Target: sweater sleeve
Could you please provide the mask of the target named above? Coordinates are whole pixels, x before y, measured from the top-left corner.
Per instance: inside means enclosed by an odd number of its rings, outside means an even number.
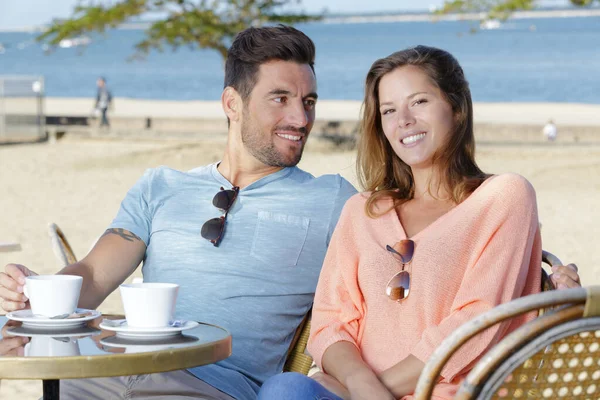
[[[360,218],[364,213],[362,206],[363,202],[356,201],[356,196],[347,202],[342,211],[340,219],[332,236],[320,275],[314,301],[310,335],[307,348],[318,366],[322,369],[322,357],[327,348],[338,341],[347,341],[357,346],[358,340],[359,322],[362,317],[362,311],[363,297],[358,284],[357,272],[359,259],[352,218]]]
[[[486,213],[486,228],[484,232],[476,232],[475,239],[477,243],[475,256],[467,267],[459,289],[454,299],[450,314],[437,325],[426,329],[411,353],[425,363],[442,341],[461,325],[478,315],[498,305],[519,297],[526,291],[532,292],[539,291],[540,283],[541,245],[535,193],[533,187],[523,178],[517,175],[510,175],[508,181],[494,192]],[[492,345],[505,335],[511,324],[510,320],[485,330],[458,350],[444,367],[441,374],[445,382],[450,382],[470,366]]]

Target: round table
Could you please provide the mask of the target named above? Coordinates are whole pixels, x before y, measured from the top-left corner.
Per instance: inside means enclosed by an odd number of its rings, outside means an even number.
[[[0,252],[9,252],[20,251],[21,247],[19,243],[7,242],[1,242],[0,240]]]
[[[43,379],[44,400],[59,399],[59,379],[93,378],[157,373],[189,368],[214,363],[231,356],[231,336],[228,331],[218,326],[202,323],[196,327],[171,336],[156,338],[134,338],[121,336],[113,331],[101,329],[99,326],[103,319],[122,319],[124,316],[104,315],[78,327],[45,329],[33,328],[0,316],[0,328],[3,336],[0,342],[0,379]],[[20,352],[10,349],[8,345],[14,336],[28,336],[30,341]]]

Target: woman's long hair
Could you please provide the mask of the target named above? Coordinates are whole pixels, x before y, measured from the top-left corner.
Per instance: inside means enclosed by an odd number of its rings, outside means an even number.
[[[377,200],[390,196],[394,201],[394,207],[414,198],[414,181],[411,168],[398,157],[389,143],[383,131],[379,106],[379,84],[383,76],[403,66],[411,65],[420,68],[441,91],[446,101],[451,105],[454,116],[455,125],[447,143],[433,156],[434,166],[439,170],[441,178],[439,184],[448,189],[452,201],[459,203],[468,197],[488,176],[477,165],[474,158],[475,144],[473,129],[473,107],[468,83],[458,62],[450,53],[440,49],[424,46],[415,47],[396,52],[387,57],[375,61],[367,74],[361,124],[361,135],[358,146],[357,165],[357,177],[363,189],[372,193],[366,204],[367,215],[374,217],[382,214],[375,211]]]

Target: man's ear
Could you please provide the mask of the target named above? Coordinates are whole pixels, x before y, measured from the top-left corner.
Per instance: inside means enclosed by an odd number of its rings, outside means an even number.
[[[241,97],[237,91],[232,87],[228,86],[223,90],[221,98],[223,110],[230,121],[239,121],[241,117],[242,111],[243,106]]]

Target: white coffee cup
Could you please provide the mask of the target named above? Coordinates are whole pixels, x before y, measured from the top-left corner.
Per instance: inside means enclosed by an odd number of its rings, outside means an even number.
[[[56,338],[49,336],[34,336],[24,347],[24,355],[27,357],[44,357],[49,356],[53,357],[70,356],[75,356],[80,355],[80,350],[78,340],[74,338],[66,337],[60,337]]]
[[[179,285],[168,283],[133,283],[120,285],[120,290],[128,326],[146,328],[155,328],[168,326],[174,315]]]
[[[83,279],[81,276],[69,275],[35,275],[26,277],[24,289],[24,294],[28,297],[33,314],[48,317],[74,313],[78,304]]]

